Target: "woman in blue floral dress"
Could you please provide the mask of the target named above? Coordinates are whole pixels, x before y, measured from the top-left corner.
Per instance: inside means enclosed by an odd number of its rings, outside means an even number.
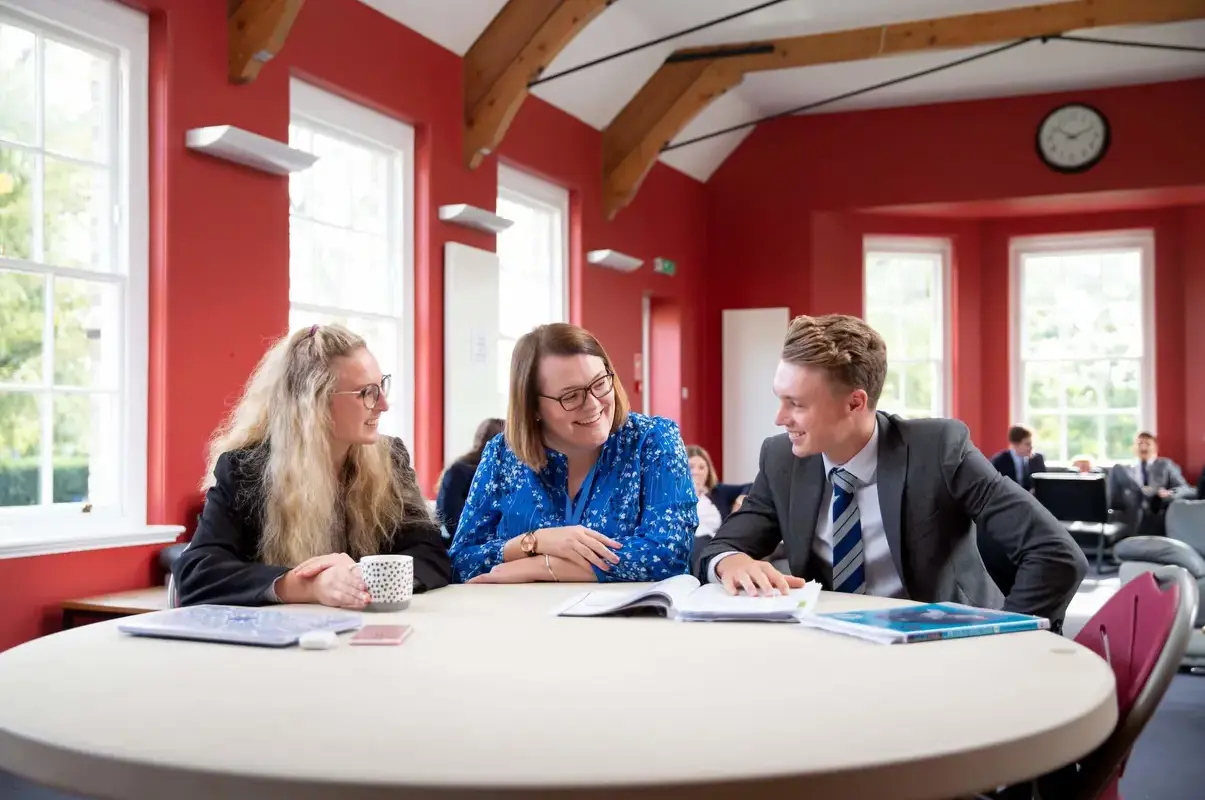
[[[518,583],[541,581],[653,581],[687,573],[697,520],[697,500],[679,427],[671,420],[633,413],[608,355],[593,335],[575,326],[558,323],[539,327],[517,341],[512,358],[508,414],[505,433],[494,438],[483,451],[450,552],[457,579],[467,582]]]

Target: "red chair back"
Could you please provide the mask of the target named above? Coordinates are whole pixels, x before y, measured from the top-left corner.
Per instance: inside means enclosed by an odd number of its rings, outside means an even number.
[[[1092,650],[1109,663],[1115,675],[1118,706],[1118,728],[1125,726],[1127,718],[1151,677],[1176,622],[1181,598],[1180,584],[1168,580],[1164,589],[1159,586],[1154,573],[1146,572],[1126,583],[1089,621],[1075,638],[1076,642]],[[1116,764],[1115,770],[1104,791],[1097,796],[1104,800],[1119,798],[1118,784],[1129,755],[1130,742]]]

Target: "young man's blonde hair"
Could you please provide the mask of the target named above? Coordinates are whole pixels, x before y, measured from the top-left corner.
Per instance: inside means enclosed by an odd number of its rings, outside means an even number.
[[[848,315],[830,314],[816,317],[801,315],[791,320],[780,357],[787,363],[825,370],[832,382],[849,391],[860,389],[867,393],[870,408],[875,408],[882,392],[887,370],[887,351],[884,339],[862,319]]]
[[[505,438],[509,447],[524,464],[539,473],[546,465],[547,459],[539,414],[540,395],[539,378],[539,363],[544,356],[592,355],[601,359],[607,373],[612,374],[614,414],[611,429],[612,434],[626,423],[629,411],[629,402],[621,382],[606,351],[591,333],[579,327],[564,323],[554,323],[537,327],[517,341],[512,354],[507,418],[505,428]]]

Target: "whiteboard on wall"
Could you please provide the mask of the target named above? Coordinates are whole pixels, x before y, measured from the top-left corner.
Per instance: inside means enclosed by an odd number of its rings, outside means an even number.
[[[789,322],[789,311],[786,307],[773,308],[726,310],[722,311],[723,429],[723,453],[721,478],[724,483],[750,483],[757,474],[761,445],[766,438],[783,432],[775,424],[779,403],[772,390],[773,379],[780,357],[783,341]]]
[[[444,250],[444,438],[444,466],[448,465],[471,448],[475,431],[482,420],[491,417],[506,418],[506,398],[498,391],[499,295],[499,259],[495,253],[456,243],[446,243]]]

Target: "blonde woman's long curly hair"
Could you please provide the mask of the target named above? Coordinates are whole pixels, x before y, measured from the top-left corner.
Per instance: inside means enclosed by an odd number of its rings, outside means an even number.
[[[401,523],[405,512],[403,476],[393,465],[390,437],[381,436],[375,444],[352,446],[340,479],[332,471],[330,399],[337,383],[336,361],[366,346],[362,338],[341,325],[326,325],[302,329],[275,342],[262,358],[247,383],[239,401],[211,438],[203,491],[215,484],[214,467],[223,452],[247,450],[247,474],[257,476],[253,495],[262,498],[263,531],[259,557],[264,563],[292,567],[311,557],[345,550],[355,558],[379,553]]]

